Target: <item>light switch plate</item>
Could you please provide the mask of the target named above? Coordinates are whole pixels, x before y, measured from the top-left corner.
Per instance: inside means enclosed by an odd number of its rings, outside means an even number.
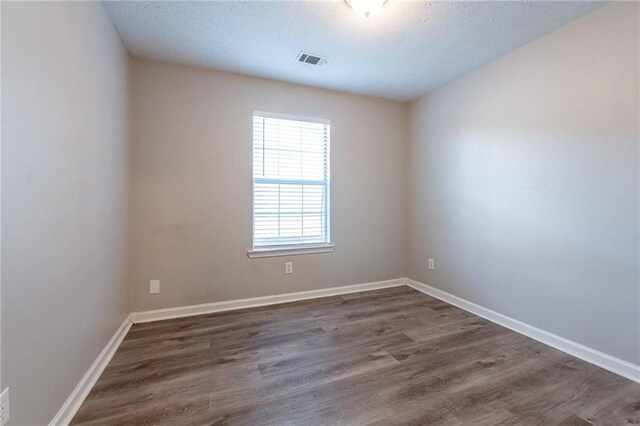
[[[160,281],[158,280],[153,280],[151,281],[150,282],[150,291],[149,289],[150,294],[159,294],[160,292]]]
[[[285,262],[285,273],[288,274],[292,274],[293,272],[293,266],[292,262]]]

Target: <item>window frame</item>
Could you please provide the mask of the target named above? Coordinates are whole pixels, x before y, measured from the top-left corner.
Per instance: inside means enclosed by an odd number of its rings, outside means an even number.
[[[331,135],[332,125],[329,119],[268,112],[259,110],[254,110],[251,114],[251,174],[252,190],[251,197],[252,201],[251,218],[251,249],[247,251],[248,258],[256,258],[285,256],[333,252],[335,247],[331,239],[331,146]],[[327,191],[327,212],[326,219],[327,223],[326,234],[327,241],[320,243],[304,243],[283,245],[255,246],[255,188],[254,165],[254,151],[253,128],[255,116],[266,118],[280,119],[297,121],[321,124],[329,126],[328,152]]]

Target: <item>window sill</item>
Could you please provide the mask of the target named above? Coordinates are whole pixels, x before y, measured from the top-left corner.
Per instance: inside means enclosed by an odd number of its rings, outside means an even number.
[[[334,251],[335,245],[331,244],[323,244],[321,245],[311,245],[289,246],[280,247],[260,248],[249,250],[247,254],[249,258],[260,258],[271,257],[286,256],[310,254],[323,253],[329,253]]]

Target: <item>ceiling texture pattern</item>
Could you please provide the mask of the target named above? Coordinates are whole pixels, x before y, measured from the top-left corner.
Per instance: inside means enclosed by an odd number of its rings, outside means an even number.
[[[225,71],[316,87],[381,97],[401,101],[410,101],[442,85],[554,30],[605,4],[601,2],[571,1],[534,1],[406,2],[390,0],[375,17],[368,19],[358,15],[343,1],[215,1],[207,2],[185,1],[109,1],[104,4],[126,46],[134,57]],[[301,51],[329,58],[328,64],[320,68],[295,61]]]

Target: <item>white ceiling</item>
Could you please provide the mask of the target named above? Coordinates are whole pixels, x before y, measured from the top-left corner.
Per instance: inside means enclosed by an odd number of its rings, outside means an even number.
[[[311,1],[223,1],[206,2],[186,1],[127,1],[105,2],[105,6],[125,44],[133,56],[175,63],[209,68],[317,87],[376,96],[403,101],[412,100],[500,56],[582,16],[605,3],[569,1],[494,2],[484,1],[460,2],[405,2],[390,0],[376,17],[367,19],[356,14],[342,1],[323,2]],[[295,62],[300,50],[330,58],[328,65],[322,68]]]

